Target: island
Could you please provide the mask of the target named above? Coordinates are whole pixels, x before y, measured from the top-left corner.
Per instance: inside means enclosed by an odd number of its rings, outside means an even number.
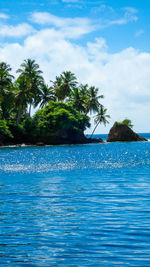
[[[10,65],[4,62],[0,62],[0,146],[11,145],[47,145],[76,144],[103,143],[102,138],[94,139],[93,135],[98,125],[102,122],[105,126],[109,121],[110,116],[107,114],[107,110],[102,104],[100,100],[104,98],[104,94],[99,95],[99,89],[94,86],[90,86],[87,84],[82,84],[77,81],[75,74],[70,71],[64,71],[52,81],[50,79],[50,84],[46,84],[39,66],[33,59],[25,59],[16,72],[17,78],[12,75]],[[106,142],[125,141],[148,141],[132,131],[131,121],[126,119],[121,123],[116,122],[111,129]],[[84,135],[85,130],[91,126],[89,114],[94,118],[95,126],[89,138]]]
[[[17,78],[12,75],[10,65],[4,62],[0,62],[0,145],[16,145],[20,144],[31,145],[45,145],[68,144],[83,144],[97,142],[103,142],[102,139],[93,139],[92,137],[96,128],[99,123],[108,123],[107,109],[102,105],[100,101],[104,96],[99,94],[99,89],[94,86],[90,86],[87,84],[80,84],[77,80],[76,75],[69,71],[62,72],[54,81],[50,81],[50,84],[46,84],[39,66],[33,59],[25,59],[16,72]],[[89,113],[95,116],[95,127],[89,139],[84,134],[85,130],[91,126]]]

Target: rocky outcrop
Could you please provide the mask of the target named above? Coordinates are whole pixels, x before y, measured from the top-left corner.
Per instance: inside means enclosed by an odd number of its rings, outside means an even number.
[[[114,124],[114,125],[110,130],[109,134],[107,138],[107,142],[125,141],[148,141],[148,140],[142,137],[137,134],[130,128],[128,126],[124,124]]]
[[[86,142],[89,143],[104,143],[104,141],[100,138],[86,138]]]
[[[24,135],[18,132],[14,130],[13,132],[14,138],[10,138],[9,136],[5,137],[0,135],[0,146],[9,146],[11,145],[22,146],[22,144],[26,146],[26,145],[35,146],[53,145],[70,144],[80,144],[99,143],[103,143],[103,140],[100,138],[97,139],[93,138],[88,138],[81,132],[74,131],[70,129],[71,130],[61,130],[57,131],[55,135],[47,136],[42,136],[34,137],[30,135]]]
[[[54,145],[65,144],[80,144],[97,143],[103,143],[103,140],[101,138],[95,139],[91,138],[87,138],[84,134],[84,133],[79,132],[69,129],[71,130],[61,130],[57,131],[55,135],[54,136],[40,137],[37,143],[36,144],[42,143],[41,144],[41,145],[48,144]]]

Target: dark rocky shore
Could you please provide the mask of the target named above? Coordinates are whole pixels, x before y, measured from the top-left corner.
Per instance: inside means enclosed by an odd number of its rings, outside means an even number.
[[[58,131],[55,136],[39,137],[38,139],[30,136],[22,136],[17,134],[16,133],[15,138],[12,139],[8,137],[0,136],[0,146],[12,146],[10,145],[16,146],[25,145],[35,146],[54,145],[73,144],[80,144],[99,143],[103,143],[104,141],[100,138],[88,138],[83,134],[84,133],[80,134],[71,130],[69,131]]]
[[[15,138],[12,139],[8,137],[0,135],[0,146],[12,146],[10,145],[17,146],[25,145],[34,146],[55,145],[72,144],[79,144],[100,143],[104,143],[104,141],[100,138],[88,138],[83,134],[85,133],[79,133],[72,130],[68,130],[68,131],[61,130],[56,132],[55,136],[48,136],[35,138],[32,136],[28,135],[22,136],[18,134],[15,135]],[[107,138],[107,142],[115,142],[119,141],[123,142],[140,141],[148,141],[148,140],[137,134],[130,128],[126,125],[120,124],[113,124],[115,125],[111,128]]]

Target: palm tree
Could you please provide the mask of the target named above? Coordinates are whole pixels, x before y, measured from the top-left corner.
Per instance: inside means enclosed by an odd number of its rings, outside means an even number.
[[[3,119],[7,117],[12,103],[13,94],[12,93],[13,82],[12,81],[14,77],[10,73],[11,69],[10,65],[6,64],[5,62],[1,62],[0,65],[0,99],[1,111],[2,117]]]
[[[26,59],[21,65],[21,69],[20,67],[17,71],[17,73],[20,73],[20,76],[24,76],[25,80],[26,78],[26,83],[28,91],[28,96],[29,112],[29,116],[31,112],[31,107],[34,103],[40,92],[40,87],[44,80],[43,79],[42,74],[41,76],[42,72],[39,68],[39,66],[35,61],[35,60],[30,59]]]
[[[29,97],[28,93],[27,82],[25,76],[19,76],[15,83],[15,99],[16,107],[18,108],[17,117],[17,123],[21,122],[20,121],[21,115],[25,113],[26,113],[27,105],[29,101]]]
[[[11,70],[10,65],[6,64],[5,62],[1,62],[0,65],[0,99],[2,99],[6,93],[10,90],[10,87],[12,87],[12,79],[15,77],[9,73]]]
[[[73,91],[72,89],[70,96],[68,100],[68,104],[69,102],[73,107],[74,108],[80,112],[81,112],[85,113],[86,109],[86,105],[87,95],[84,95],[82,91],[81,91],[79,87],[76,87],[76,89],[75,87]]]
[[[56,98],[54,90],[52,87],[50,87],[44,83],[41,86],[39,95],[38,96],[35,103],[35,108],[40,102],[40,107],[42,108],[50,101],[56,101]]]
[[[92,86],[88,89],[87,94],[89,98],[89,99],[87,103],[87,114],[88,112],[93,113],[91,112],[95,113],[99,111],[99,108],[101,104],[100,104],[99,100],[101,97],[101,99],[105,97],[103,95],[99,95],[98,97],[98,93],[99,89],[94,86]]]
[[[43,71],[39,70],[39,66],[36,62],[35,64],[35,60],[30,59],[26,59],[21,65],[22,68],[19,68],[17,71],[17,73],[20,73],[27,76],[32,76],[33,71],[34,72],[38,75],[40,75],[43,73],[41,72]]]
[[[62,77],[56,76],[56,80],[55,81],[51,81],[53,85],[52,86],[53,89],[55,93],[56,97],[58,101],[62,101],[64,98],[64,94],[62,94]]]
[[[97,127],[100,123],[103,123],[104,125],[105,127],[107,123],[108,123],[110,122],[106,119],[111,117],[109,116],[111,115],[107,115],[107,113],[106,115],[107,109],[104,108],[103,105],[100,105],[100,107],[97,114],[96,114],[94,122],[96,125],[90,137],[91,139]]]
[[[74,73],[73,75],[73,73],[69,71],[66,71],[61,74],[62,82],[62,89],[63,89],[66,96],[69,96],[71,92],[71,89],[72,91],[75,87],[76,88],[77,83],[77,79],[75,75]]]
[[[75,88],[77,84],[77,80],[75,74],[74,74],[69,71],[67,71],[63,72],[60,76],[56,76],[56,80],[53,82],[52,80],[53,86],[53,87],[56,93],[56,97],[58,98],[58,101],[64,101],[66,97],[68,97],[73,89]]]

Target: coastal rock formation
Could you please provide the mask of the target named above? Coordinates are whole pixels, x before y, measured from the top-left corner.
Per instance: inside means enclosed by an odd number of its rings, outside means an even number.
[[[10,138],[8,135],[7,137],[3,136],[0,133],[0,146],[16,145],[17,146],[24,144],[25,145],[41,146],[48,145],[52,145],[71,144],[80,144],[99,143],[103,143],[103,140],[100,138],[96,139],[92,138],[87,138],[84,134],[83,132],[78,132],[71,130],[73,129],[67,130],[60,130],[55,133],[55,135],[51,136],[44,136],[35,137],[28,135],[24,135],[20,133],[20,135],[19,136],[19,132],[15,131],[15,129],[11,128],[12,131],[15,137],[16,138]]]
[[[104,141],[100,138],[86,138],[88,144],[89,143],[104,143]]]
[[[137,134],[130,128],[128,126],[124,124],[114,124],[112,128],[110,130],[109,134],[107,138],[107,142],[125,141],[148,141],[148,140],[142,137]]]
[[[53,145],[66,144],[80,144],[97,143],[103,143],[103,140],[100,138],[96,139],[88,138],[84,135],[84,133],[74,131],[71,129],[69,130],[61,130],[57,131],[55,135],[54,136],[40,137],[39,142],[43,142],[40,144],[44,145],[49,144]]]

